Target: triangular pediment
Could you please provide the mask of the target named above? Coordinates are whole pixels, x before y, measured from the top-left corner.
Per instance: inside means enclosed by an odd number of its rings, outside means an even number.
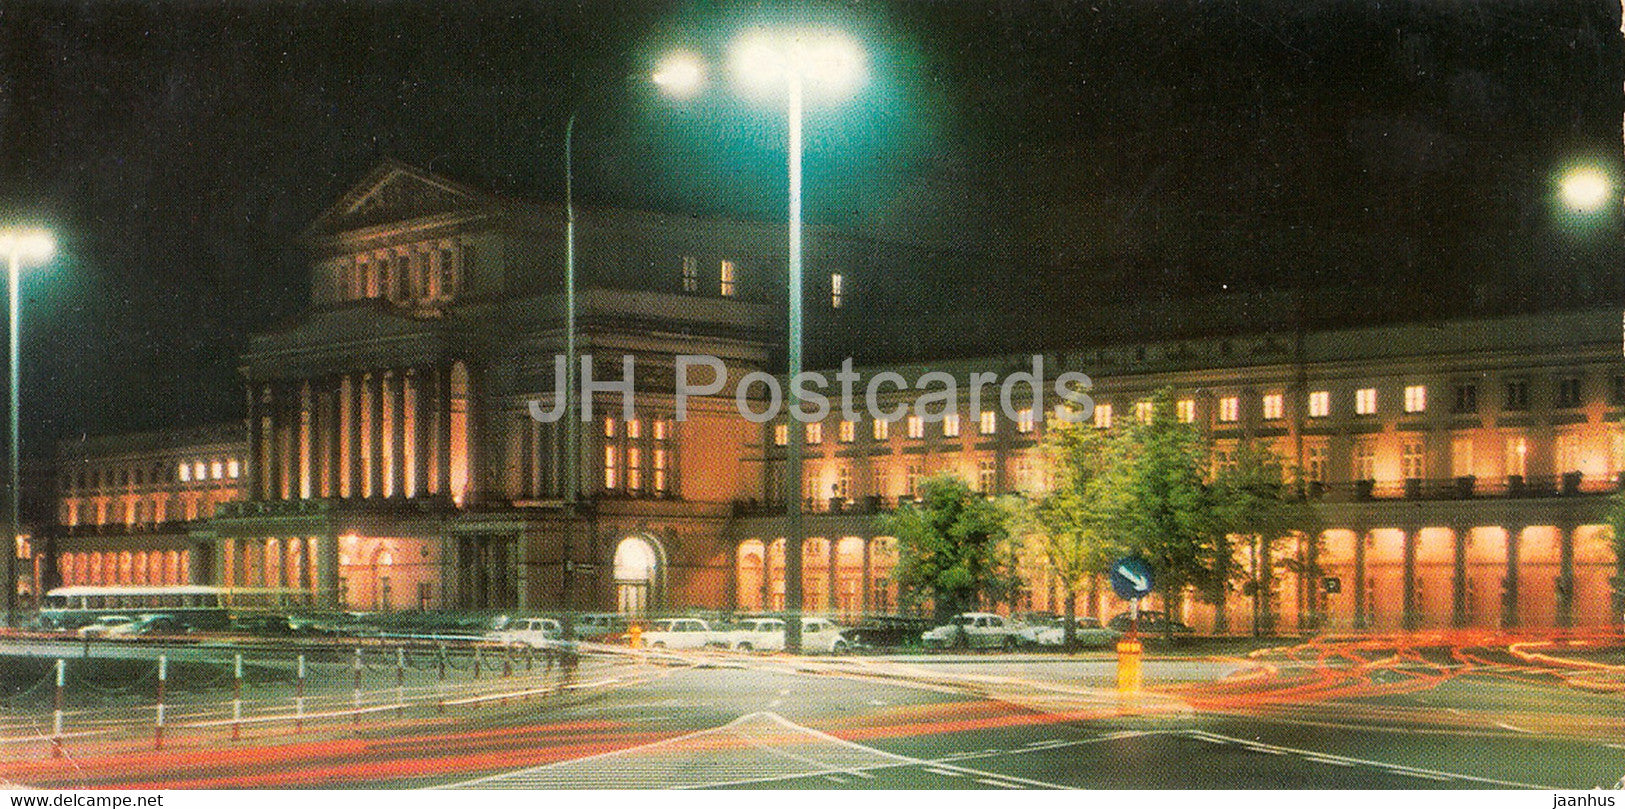
[[[491,196],[467,186],[395,160],[386,160],[318,217],[305,232],[307,237],[330,235],[432,216],[471,210],[489,203]]]

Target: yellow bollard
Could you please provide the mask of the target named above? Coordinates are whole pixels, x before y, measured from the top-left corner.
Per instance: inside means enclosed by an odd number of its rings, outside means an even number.
[[[629,645],[633,648],[640,648],[642,645],[642,636],[643,630],[640,624],[633,623],[628,629]]]
[[[1131,698],[1136,696],[1142,691],[1143,681],[1142,667],[1143,649],[1142,642],[1137,638],[1128,638],[1119,641],[1116,647],[1117,653],[1117,690],[1120,698]]]

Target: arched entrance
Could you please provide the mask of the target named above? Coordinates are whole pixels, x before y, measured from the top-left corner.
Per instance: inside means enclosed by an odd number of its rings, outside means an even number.
[[[645,535],[628,536],[620,542],[616,549],[613,562],[615,583],[617,592],[617,610],[623,614],[641,616],[647,611],[652,603],[658,602],[661,586],[663,554],[657,541]]]

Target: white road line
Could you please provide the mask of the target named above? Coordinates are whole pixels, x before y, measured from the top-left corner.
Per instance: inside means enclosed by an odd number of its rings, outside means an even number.
[[[1315,751],[1267,744],[1249,740],[1231,738],[1230,741],[1249,748],[1272,748],[1301,756],[1331,759],[1336,758],[1355,764],[1379,768],[1393,773],[1437,780],[1455,779],[1496,785],[1508,788],[1552,791],[1552,787],[1502,780],[1470,775],[1418,768],[1378,761],[1342,756]],[[1230,738],[1204,731],[1184,731],[1187,735],[1199,737]]]
[[[1535,733],[1533,731],[1506,723],[1502,722],[1495,722],[1497,726],[1510,731],[1527,734]]]
[[[833,775],[826,775],[825,779],[835,783],[842,784],[847,783],[846,779]]]
[[[1303,757],[1307,760],[1330,765],[1349,767],[1355,766],[1352,762],[1312,755],[1307,755]]]
[[[961,777],[963,774],[943,769],[931,767],[925,767],[926,771],[936,774],[949,777]]]
[[[999,781],[987,779],[974,779],[977,783],[1007,789],[1017,789],[1021,788],[1020,786]]]
[[[1054,739],[1048,739],[1033,742],[1029,742],[1024,746],[1032,747],[1057,743],[1064,743],[1064,740]]]

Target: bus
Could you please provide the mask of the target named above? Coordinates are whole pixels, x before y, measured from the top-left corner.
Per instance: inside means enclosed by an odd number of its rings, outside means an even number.
[[[202,585],[76,585],[54,588],[46,593],[39,610],[41,626],[52,629],[73,630],[106,616],[123,615],[135,618],[142,614],[157,613],[173,615],[189,628],[206,631],[227,629],[233,616],[264,612],[286,612],[310,607],[311,595],[308,591],[282,588],[225,588]]]

